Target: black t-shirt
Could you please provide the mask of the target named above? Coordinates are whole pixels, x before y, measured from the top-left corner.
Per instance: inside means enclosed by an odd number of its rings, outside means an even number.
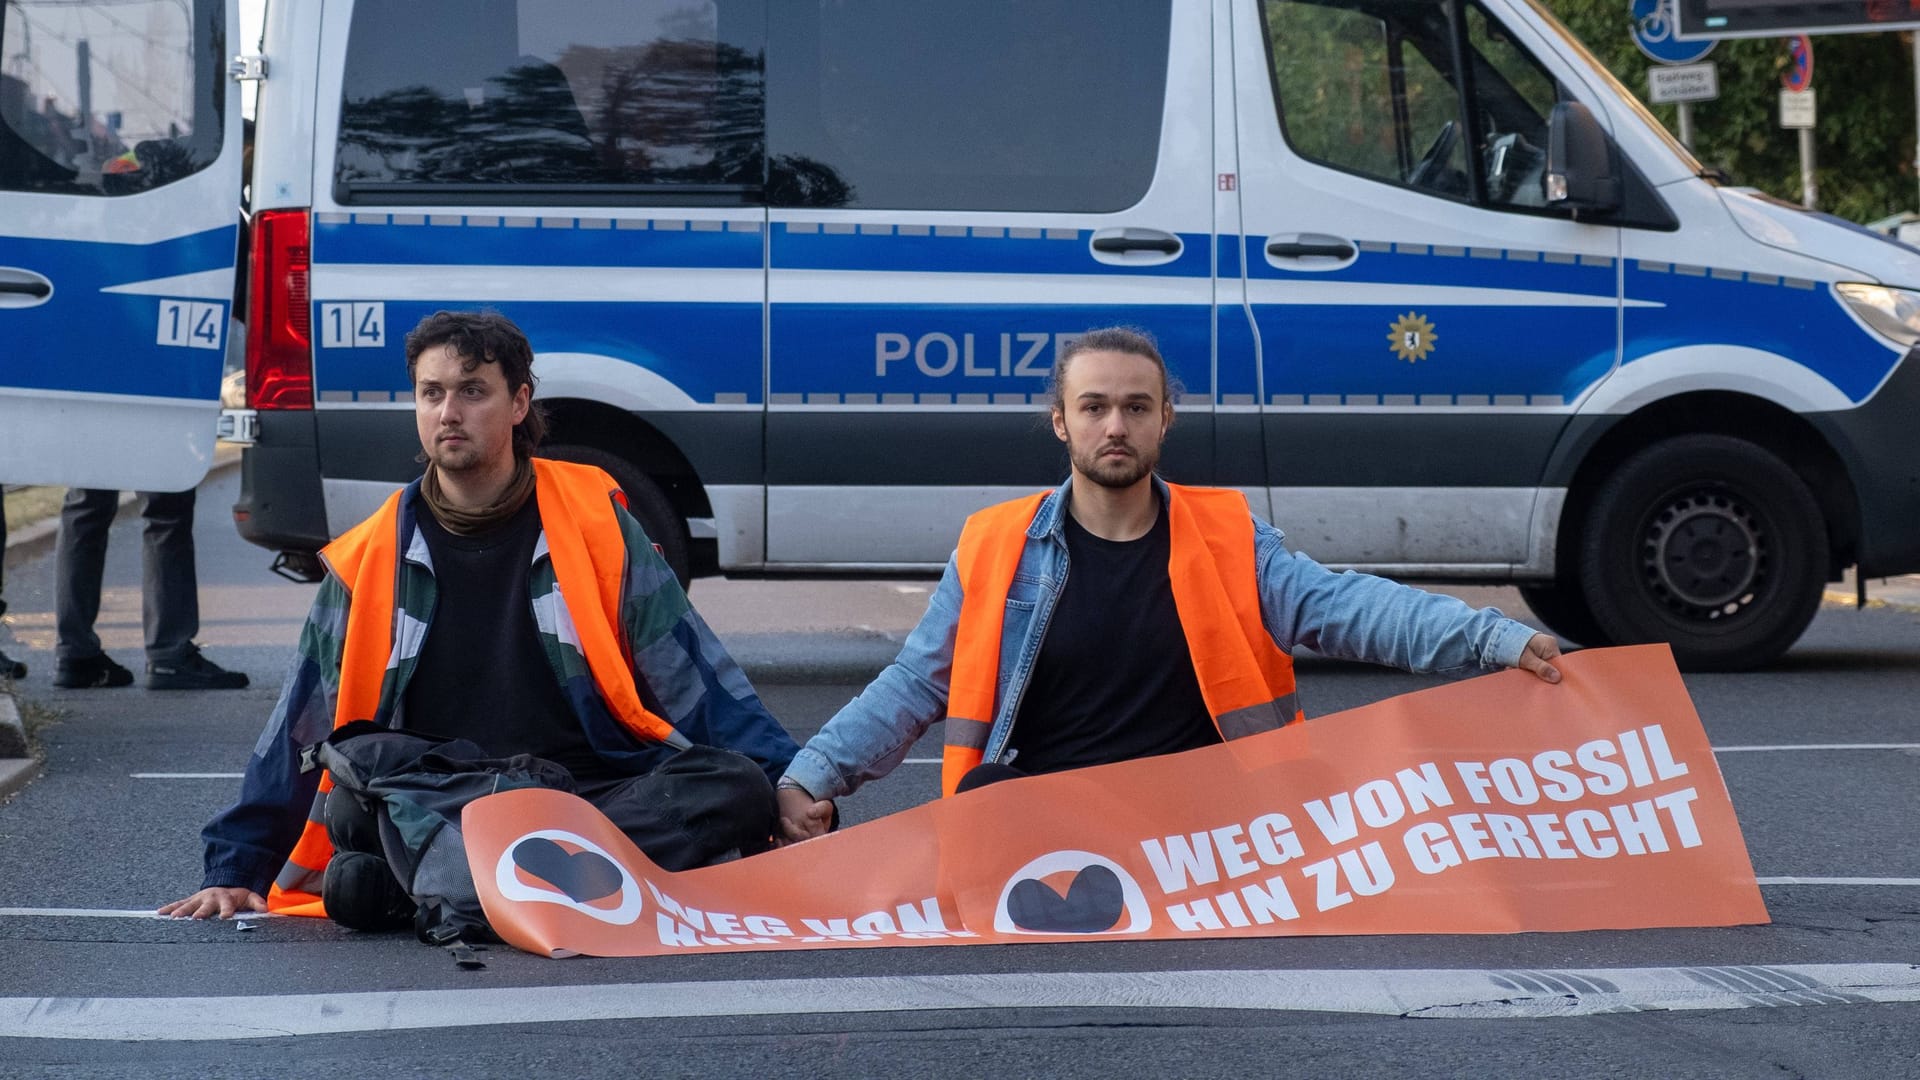
[[[1048,626],[1009,741],[1016,753],[1009,764],[1023,772],[1043,773],[1181,751],[1221,741],[1206,709],[1174,601],[1169,573],[1170,531],[1164,508],[1145,536],[1121,543],[1094,536],[1068,515],[1065,526],[1069,563],[1065,586]]]
[[[403,725],[406,730],[439,737],[471,739],[492,756],[532,755],[563,765],[581,781],[608,779],[620,774],[593,750],[548,661],[532,615],[528,577],[541,528],[536,499],[531,497],[512,518],[490,530],[465,536],[448,532],[422,503],[418,521],[432,561],[437,593],[436,607],[413,674],[403,694]]]

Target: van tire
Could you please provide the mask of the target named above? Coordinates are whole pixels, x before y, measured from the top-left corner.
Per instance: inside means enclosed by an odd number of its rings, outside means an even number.
[[[597,466],[611,475],[625,493],[629,510],[669,564],[684,590],[690,583],[689,536],[685,521],[675,510],[658,485],[626,459],[596,447],[564,444],[540,447],[536,456],[553,460]]]
[[[1548,583],[1523,584],[1519,586],[1520,595],[1532,613],[1550,632],[1568,641],[1585,646],[1602,646],[1609,643],[1595,621],[1592,612],[1578,583],[1556,580]]]
[[[1615,644],[1669,642],[1679,667],[1691,671],[1746,670],[1771,662],[1796,641],[1818,611],[1826,577],[1828,546],[1822,513],[1807,486],[1784,461],[1750,442],[1721,435],[1689,435],[1661,441],[1628,458],[1598,489],[1580,541],[1579,573],[1584,595],[1599,631]]]

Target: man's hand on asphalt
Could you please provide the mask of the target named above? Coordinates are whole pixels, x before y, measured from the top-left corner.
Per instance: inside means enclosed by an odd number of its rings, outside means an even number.
[[[203,889],[189,897],[166,904],[156,910],[162,916],[200,919],[214,917],[229,919],[244,910],[264,913],[268,910],[266,900],[252,890],[239,887],[213,887]]]
[[[1529,641],[1516,666],[1531,672],[1544,681],[1558,684],[1561,680],[1561,674],[1557,667],[1550,662],[1562,654],[1554,636],[1537,632]]]
[[[783,787],[776,791],[783,843],[794,843],[824,835],[830,830],[833,818],[833,803],[829,800],[817,800],[809,793],[799,788]]]

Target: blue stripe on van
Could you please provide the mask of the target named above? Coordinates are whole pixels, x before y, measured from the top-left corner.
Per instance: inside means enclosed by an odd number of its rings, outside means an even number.
[[[381,215],[357,215],[349,222],[330,221],[316,214],[313,254],[317,263],[704,268],[760,268],[763,264],[763,240],[756,221],[754,229],[695,229],[686,221],[672,221],[674,227],[624,228],[610,219],[465,215]]]
[[[1093,231],[988,227],[860,225],[791,222],[774,224],[770,241],[773,269],[973,273],[1025,275],[1067,274],[1208,277],[1212,268],[1211,235],[1204,233],[1181,233],[1182,252],[1170,262],[1149,266],[1117,266],[1094,259],[1090,244]]]
[[[149,244],[128,244],[0,236],[0,264],[34,271],[51,281],[54,292],[45,302],[30,308],[0,309],[0,385],[28,389],[119,394],[214,401],[222,371],[230,296],[196,301],[219,305],[219,349],[201,349],[157,344],[161,296],[103,292],[107,288],[174,276],[232,269],[238,227],[229,225]]]
[[[1303,271],[1274,265],[1265,252],[1266,236],[1243,237],[1250,279],[1330,281],[1516,289],[1612,296],[1617,289],[1614,259],[1525,249],[1478,248],[1362,241],[1357,258],[1347,266],[1335,271]]]
[[[1261,327],[1267,403],[1291,405],[1567,405],[1613,367],[1617,337],[1616,309],[1609,307],[1583,308],[1488,306],[1428,307],[1411,313],[1425,316],[1433,328],[1434,349],[1423,359],[1409,361],[1392,351],[1389,327],[1410,311],[1406,305],[1254,305],[1254,313]]]
[[[1626,297],[1662,303],[1662,308],[1626,308],[1624,362],[1629,363],[1666,349],[1715,344],[1739,346],[1770,352],[1795,360],[1825,377],[1852,402],[1865,401],[1902,357],[1850,318],[1826,282],[1788,281],[1766,275],[1735,275],[1729,271],[1633,261],[1626,272]]]
[[[624,360],[655,372],[699,403],[759,403],[762,399],[762,308],[756,304],[565,302],[505,302],[480,305],[450,297],[439,301],[386,301],[387,342],[382,347],[316,348],[315,385],[321,401],[390,400],[393,393],[410,391],[403,349],[404,333],[433,311],[486,307],[508,316],[526,333],[536,353],[586,353]]]

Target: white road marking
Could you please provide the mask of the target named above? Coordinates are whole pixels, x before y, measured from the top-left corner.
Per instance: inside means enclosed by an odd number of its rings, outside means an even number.
[[[1826,744],[1788,744],[1715,747],[1714,753],[1805,751],[1878,750],[1920,750],[1920,743],[1859,743],[1851,744],[1830,743]]]
[[[1920,1001],[1920,967],[1903,964],[1817,965],[1565,970],[1294,970],[1125,972],[1044,972],[721,981],[222,997],[0,998],[0,1038],[139,1041],[205,1041],[592,1020],[1053,1008],[1184,1009],[1323,1012],[1428,1018],[1506,1019],[1572,1017],[1627,1011],[1698,1010]]]
[[[155,919],[166,921],[174,921],[171,917],[159,916],[154,909],[82,909],[14,907],[0,909],[0,917],[116,918]],[[263,912],[247,912],[237,916],[238,920],[277,917]]]
[[[1794,744],[1715,747],[1714,753],[1856,750],[1909,750],[1920,751],[1920,743],[1862,743],[1858,744]],[[132,779],[240,779],[245,775],[239,772],[188,772],[172,773],[147,772],[129,774]],[[909,765],[938,765],[943,763],[941,758],[907,758],[901,763]]]
[[[1785,876],[1781,877],[1756,877],[1757,884],[1764,886],[1787,886],[1802,885],[1825,886],[1875,886],[1920,887],[1920,877],[1910,878],[1828,877]]]

